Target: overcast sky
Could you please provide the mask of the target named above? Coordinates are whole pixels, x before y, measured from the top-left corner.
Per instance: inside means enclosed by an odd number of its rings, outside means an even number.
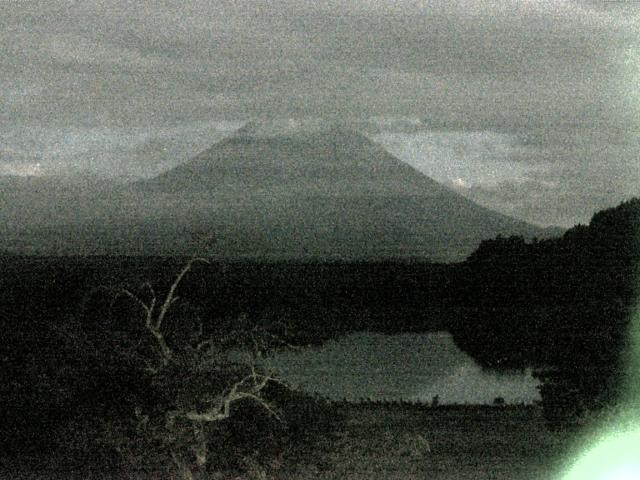
[[[28,174],[93,172],[112,176],[151,175],[181,162],[233,131],[247,120],[296,117],[377,118],[381,129],[372,136],[401,158],[486,205],[538,223],[567,225],[587,221],[594,210],[612,205],[640,191],[640,6],[637,2],[548,0],[544,1],[365,0],[199,1],[52,1],[7,0],[0,3],[0,174]]]

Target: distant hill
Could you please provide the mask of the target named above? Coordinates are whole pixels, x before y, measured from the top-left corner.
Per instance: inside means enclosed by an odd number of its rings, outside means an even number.
[[[93,251],[94,247],[102,243],[103,239],[95,236],[90,227],[93,224],[106,225],[105,219],[114,219],[120,217],[117,213],[119,203],[115,201],[112,194],[117,185],[116,181],[102,179],[95,177],[29,176],[0,176],[0,248],[11,252],[23,254],[72,254]],[[94,237],[90,242],[83,240],[89,237]]]
[[[436,261],[461,261],[476,248],[481,240],[500,234],[544,238],[559,232],[540,228],[481,207],[423,174],[395,157],[360,133],[344,128],[315,126],[301,131],[279,127],[275,130],[249,124],[232,137],[214,145],[184,164],[151,179],[135,182],[129,186],[129,193],[143,200],[157,196],[165,200],[172,199],[171,218],[192,231],[214,235],[218,240],[218,248],[229,255],[277,258],[325,258],[428,257]]]

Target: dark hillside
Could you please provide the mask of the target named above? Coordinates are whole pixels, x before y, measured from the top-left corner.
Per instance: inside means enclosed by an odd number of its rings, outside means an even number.
[[[640,256],[639,242],[640,200],[634,199],[613,208],[596,213],[588,226],[576,226],[565,233],[562,238],[529,243],[519,237],[499,238],[485,241],[460,267],[457,285],[461,288],[461,314],[451,329],[460,347],[485,366],[495,368],[517,368],[532,366],[559,372],[571,384],[562,395],[572,389],[575,398],[566,401],[579,410],[581,405],[609,401],[615,397],[624,367],[619,362],[627,340],[628,324],[637,291],[634,281]]]

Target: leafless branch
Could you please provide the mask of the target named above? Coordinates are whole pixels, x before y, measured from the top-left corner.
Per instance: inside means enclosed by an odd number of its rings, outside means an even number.
[[[163,331],[166,327],[166,318],[171,308],[180,298],[177,294],[181,282],[196,262],[209,263],[205,258],[194,257],[181,269],[169,287],[166,295],[159,297],[150,282],[142,284],[137,294],[127,288],[120,289],[116,296],[126,296],[144,311],[144,327],[154,337],[162,356],[152,359],[139,355],[133,359],[141,362],[149,373],[156,375],[171,362],[178,368],[184,368],[186,376],[194,372],[188,369],[194,369],[200,374],[222,372],[226,375],[234,375],[237,380],[226,389],[204,393],[200,392],[190,398],[182,398],[181,394],[176,398],[177,408],[164,411],[165,431],[172,437],[178,429],[186,428],[185,421],[193,431],[193,436],[190,440],[190,455],[195,453],[195,467],[192,460],[185,461],[183,446],[173,438],[171,456],[181,478],[187,480],[193,479],[192,468],[201,468],[207,463],[208,447],[205,424],[225,420],[231,416],[233,404],[244,399],[260,406],[270,415],[281,421],[279,414],[263,395],[263,390],[272,382],[284,384],[262,365],[263,355],[272,344],[287,345],[284,340],[260,325],[251,326],[246,321],[246,316],[241,316],[234,327],[228,330],[217,338],[203,338],[205,329],[202,320],[198,317],[195,341],[187,345],[187,349],[174,352],[168,345]],[[239,343],[245,347],[245,352],[249,357],[247,363],[231,360],[225,356],[226,348]],[[140,352],[132,351],[131,356]]]
[[[141,307],[142,307],[147,315],[147,320],[152,314],[152,310],[150,306],[140,299],[137,295],[133,294],[129,289],[123,288],[117,293],[125,295],[133,300]]]
[[[192,411],[183,412],[182,415],[189,420],[199,422],[214,422],[226,419],[231,415],[231,405],[235,402],[242,399],[250,399],[267,410],[271,415],[280,420],[279,416],[265,399],[260,396],[260,392],[265,388],[269,381],[274,380],[270,375],[257,374],[254,368],[252,368],[252,373],[242,378],[233,385],[226,394],[217,398],[216,405],[204,412]],[[253,384],[247,385],[250,380],[253,380]]]
[[[197,262],[209,263],[208,260],[200,257],[194,257],[187,262],[187,263],[179,273],[174,281],[171,285],[157,318],[155,328],[159,330],[166,315],[171,305],[178,299],[175,295],[176,290],[183,278],[191,269],[194,263]]]
[[[157,295],[153,287],[148,281],[141,285],[141,290],[147,288],[152,295],[148,303],[144,301],[137,295],[131,292],[129,289],[123,288],[118,292],[118,295],[124,295],[131,299],[141,307],[145,313],[145,325],[147,329],[154,337],[160,348],[165,367],[172,360],[173,356],[173,351],[168,345],[164,335],[161,330],[163,322],[170,308],[179,298],[175,293],[177,288],[186,274],[190,271],[195,262],[200,262],[209,263],[205,258],[193,257],[181,270],[171,285],[169,290],[159,311],[156,316]],[[156,369],[150,369],[151,372]]]

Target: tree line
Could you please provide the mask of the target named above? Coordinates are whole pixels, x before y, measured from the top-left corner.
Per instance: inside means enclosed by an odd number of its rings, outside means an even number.
[[[636,274],[640,258],[640,199],[633,199],[595,214],[588,225],[579,225],[569,230],[560,238],[528,242],[519,237],[499,237],[481,242],[479,248],[457,269],[457,314],[450,328],[459,346],[488,368],[512,368],[537,367],[543,383],[541,391],[549,420],[561,422],[615,402],[620,393],[625,366],[621,361],[629,340],[627,333],[638,289]]]

